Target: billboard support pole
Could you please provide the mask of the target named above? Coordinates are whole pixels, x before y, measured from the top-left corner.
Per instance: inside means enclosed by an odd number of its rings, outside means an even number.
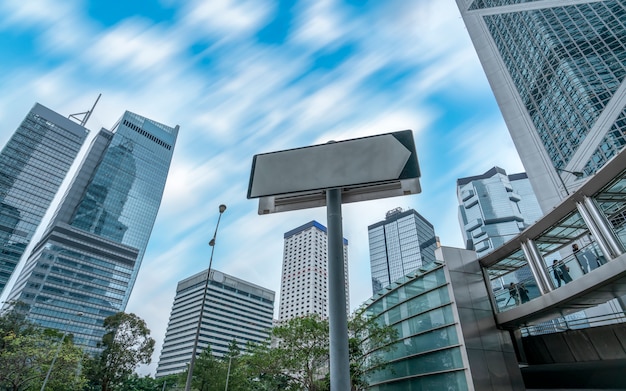
[[[328,237],[328,277],[329,299],[329,324],[330,376],[331,390],[351,390],[349,356],[345,282],[345,270],[342,227],[341,194],[340,187],[326,190]]]

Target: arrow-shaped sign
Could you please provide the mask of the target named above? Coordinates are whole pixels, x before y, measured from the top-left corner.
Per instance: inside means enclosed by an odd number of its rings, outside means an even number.
[[[254,155],[252,171],[248,192],[248,199],[335,188],[342,188],[415,178],[420,177],[412,131],[407,130],[374,136],[270,153]]]

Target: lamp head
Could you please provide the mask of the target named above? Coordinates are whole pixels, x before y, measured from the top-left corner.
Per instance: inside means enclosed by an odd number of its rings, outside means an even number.
[[[222,204],[220,205],[219,206],[219,212],[220,214],[224,212],[227,208],[226,205]]]
[[[572,175],[573,175],[577,178],[582,178],[584,175],[584,173],[578,171],[574,171],[573,173],[572,171]]]

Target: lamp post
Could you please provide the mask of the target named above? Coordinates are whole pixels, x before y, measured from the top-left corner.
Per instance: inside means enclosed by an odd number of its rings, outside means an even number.
[[[570,194],[564,181],[560,174],[560,172],[565,172],[573,175],[577,178],[579,179],[583,177],[584,173],[577,171],[570,171],[563,169],[555,167],[555,170],[560,181],[567,195],[569,196]]]
[[[230,374],[232,361],[232,354],[229,358],[229,362],[227,374],[226,380],[225,391],[228,391],[228,387]]]
[[[68,327],[64,332],[58,346],[50,366],[48,370],[40,391],[44,391],[45,388],[50,377],[52,370],[57,359],[61,349],[63,345],[64,340],[67,335],[69,331],[69,327],[71,324],[71,319],[68,325],[68,326]],[[80,317],[83,316],[83,312],[79,312],[75,314]]]
[[[219,207],[219,215],[214,234],[209,243],[211,247],[211,253],[209,262],[209,266],[207,270],[206,280],[204,288],[197,327],[193,346],[191,359],[189,365],[188,373],[186,381],[185,391],[190,391],[192,381],[193,371],[195,364],[197,348],[200,332],[202,322],[205,303],[208,289],[213,257],[214,252],[216,235],[223,212],[227,209],[226,205],[222,204]]]

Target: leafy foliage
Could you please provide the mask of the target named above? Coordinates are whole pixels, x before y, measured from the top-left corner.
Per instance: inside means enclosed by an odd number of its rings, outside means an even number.
[[[122,383],[119,388],[125,391],[151,391],[172,390],[179,389],[175,386],[178,384],[178,376],[176,375],[156,379],[149,376],[141,377],[137,374],[133,374],[125,379]]]
[[[259,345],[252,350],[251,355],[248,359],[249,365],[256,370],[260,378],[269,383],[280,384],[284,390],[300,390],[317,391],[321,389],[320,384],[326,372],[329,358],[328,347],[329,330],[327,321],[321,319],[315,315],[294,318],[282,325],[273,328],[271,334],[275,346]]]
[[[144,320],[134,314],[120,312],[105,319],[104,326],[106,331],[101,344],[104,349],[101,354],[90,361],[88,372],[92,380],[97,379],[101,386],[102,391],[121,389],[124,382],[128,379],[139,364],[150,363],[155,341],[149,336],[150,332]]]
[[[375,319],[367,316],[363,310],[358,310],[351,318],[348,323],[349,337],[350,375],[351,376],[352,390],[358,390],[365,389],[368,385],[365,374],[369,371],[376,371],[385,369],[388,365],[380,353],[389,351],[394,348],[392,344],[397,338],[397,330],[389,326],[384,325],[380,323]],[[376,350],[378,354],[374,355],[367,354]]]
[[[85,379],[78,370],[82,357],[82,350],[73,344],[71,337],[54,330],[40,328],[27,321],[22,310],[23,309],[19,304],[13,306],[0,316],[0,389],[7,390],[21,390],[40,389],[47,373],[54,360],[54,364],[45,390],[55,390],[80,389],[85,382]]]
[[[241,359],[249,371],[248,377],[253,380],[251,389],[260,390],[294,390],[323,391],[329,389],[329,338],[328,322],[314,315],[295,318],[273,329],[271,335],[273,344],[251,346],[248,354]],[[368,353],[372,351],[384,352],[392,349],[392,343],[397,337],[396,329],[382,325],[367,316],[360,310],[349,321],[349,352],[352,390],[359,390],[367,387],[366,372],[373,370],[383,370],[387,364],[378,355],[369,357]]]

